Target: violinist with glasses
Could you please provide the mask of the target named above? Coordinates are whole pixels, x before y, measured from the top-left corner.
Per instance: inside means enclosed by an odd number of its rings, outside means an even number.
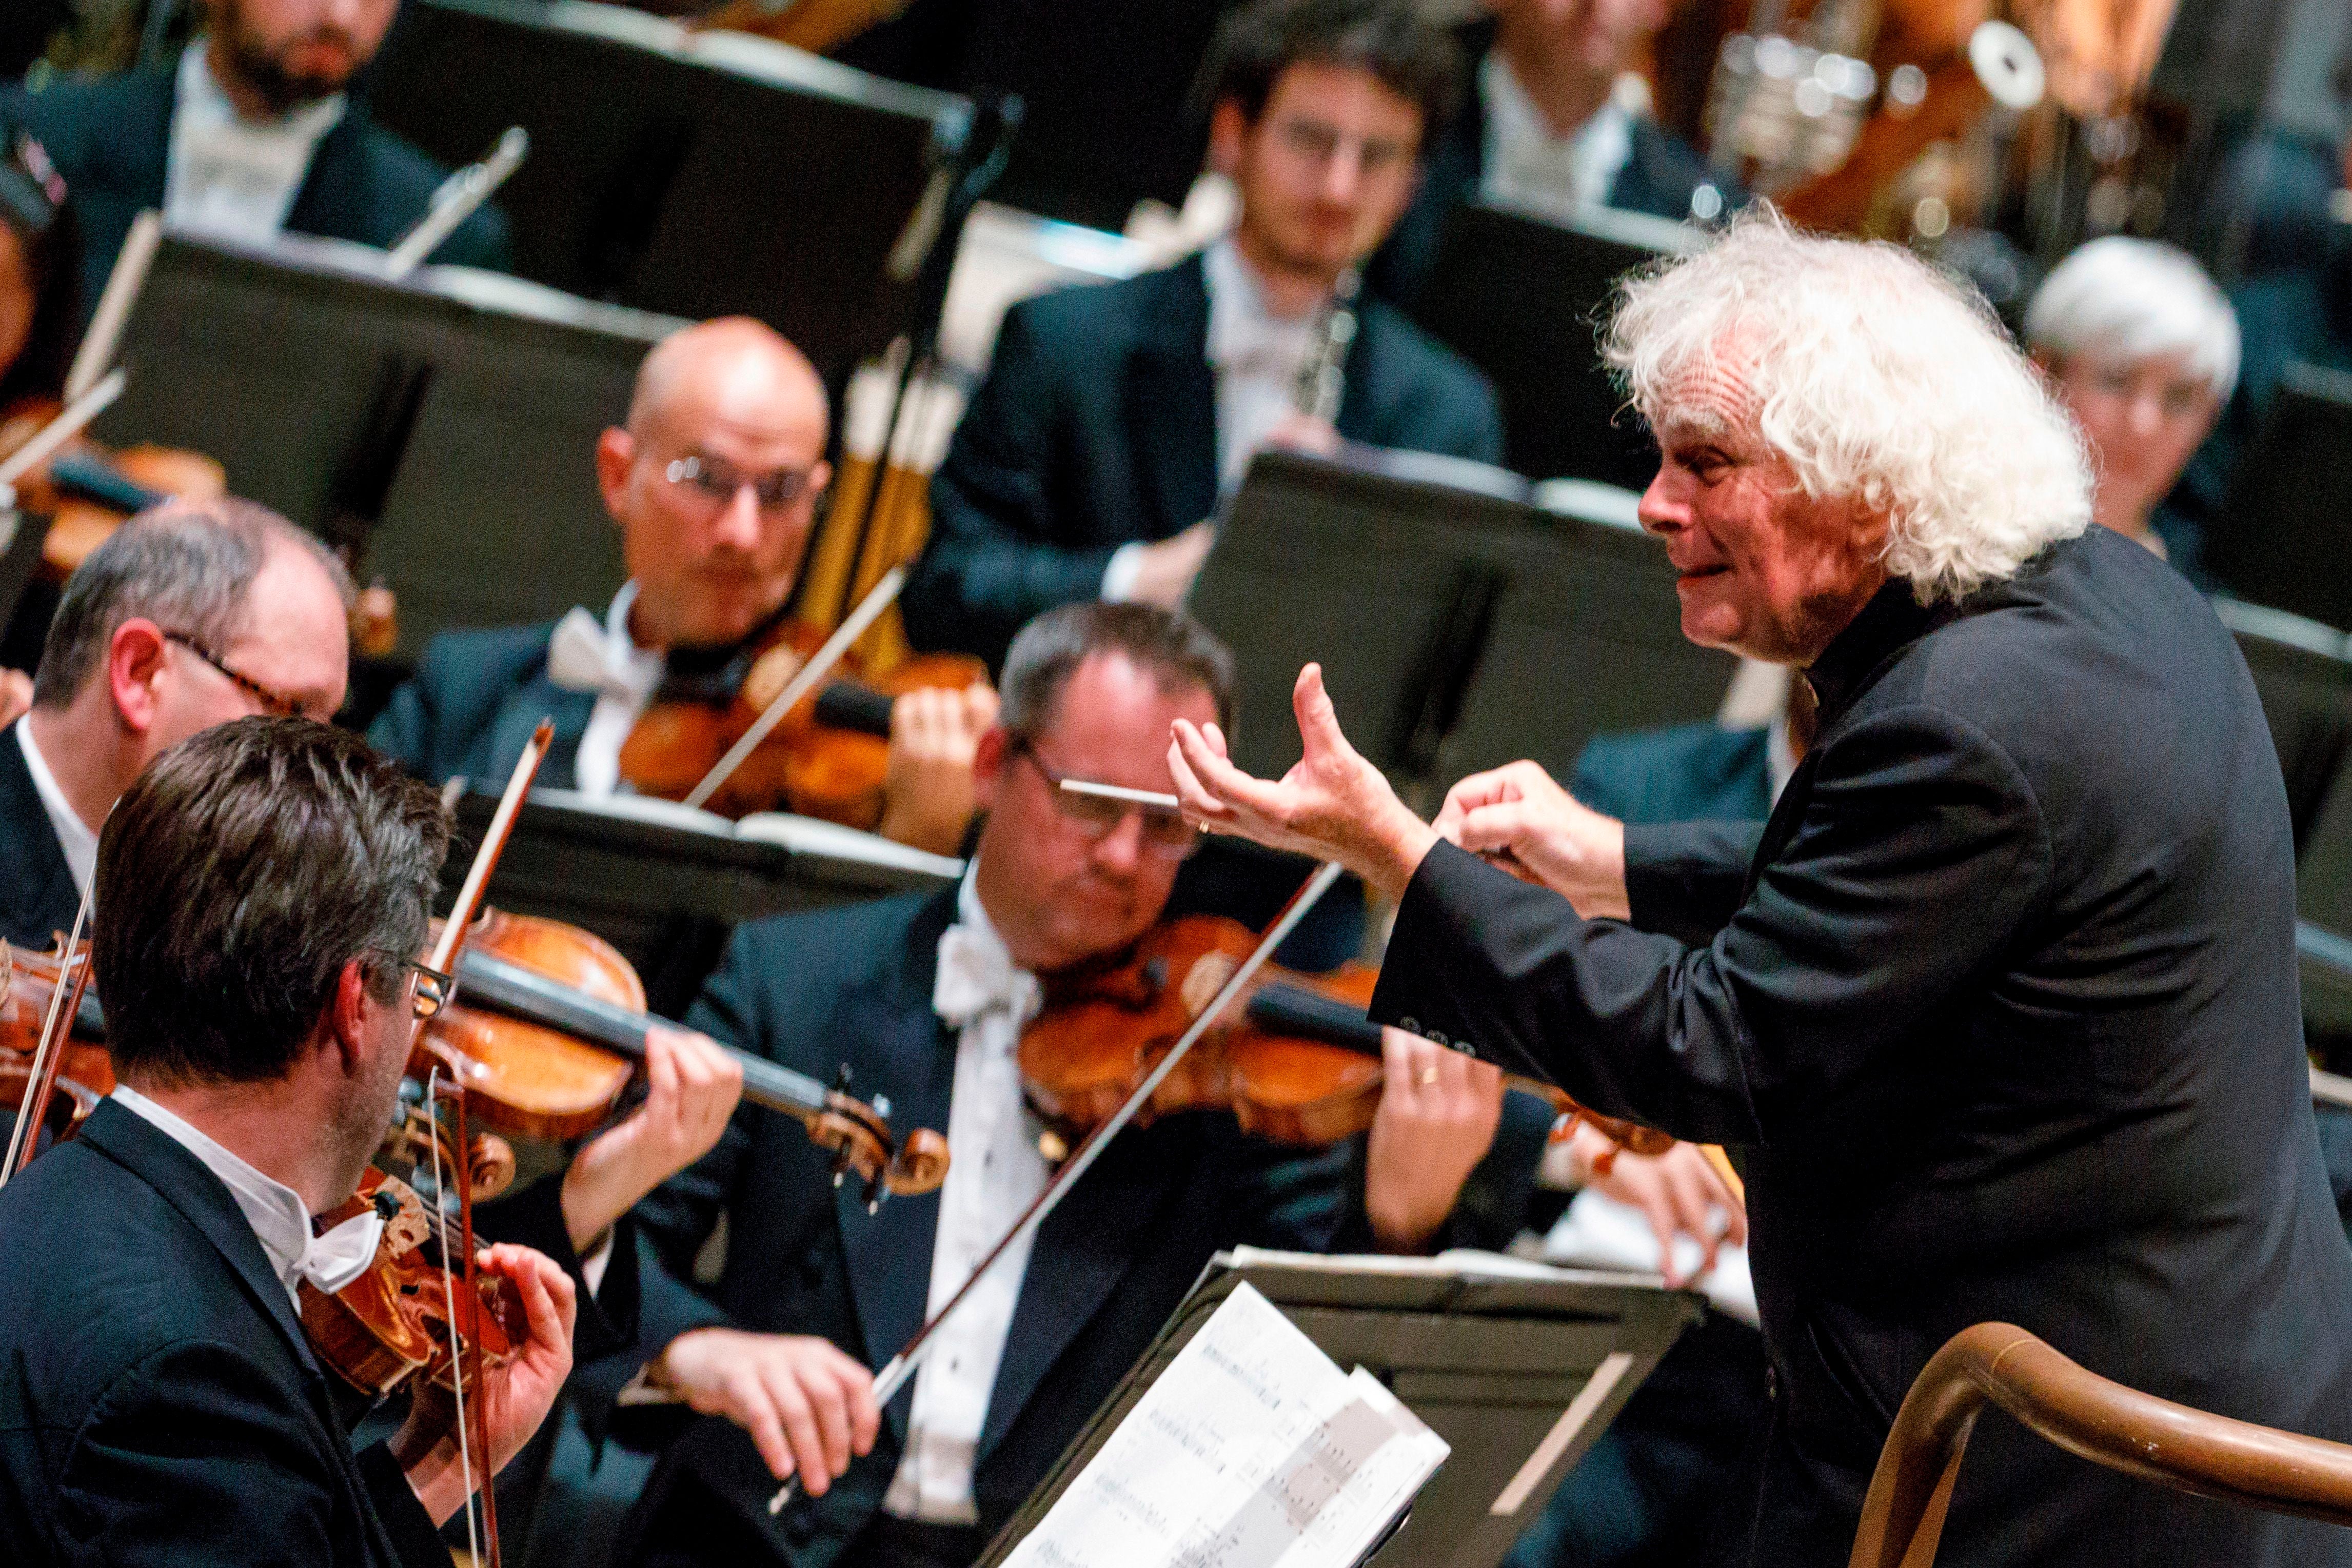
[[[370,1270],[384,1223],[373,1210],[315,1235],[312,1218],[350,1199],[391,1118],[419,1018],[436,999],[416,965],[447,839],[446,817],[433,794],[343,731],[306,720],[252,717],[213,727],[160,756],[117,803],[99,842],[92,943],[118,1084],[76,1138],[42,1154],[0,1188],[0,1559],[14,1564],[364,1564],[371,1568],[448,1568],[437,1531],[539,1427],[570,1368],[575,1295],[562,1270],[528,1248],[494,1245],[478,1257],[481,1274],[510,1286],[520,1309],[516,1357],[484,1373],[487,1449],[461,1447],[446,1397],[420,1396],[392,1440],[354,1452],[297,1305],[302,1287],[339,1291]]]

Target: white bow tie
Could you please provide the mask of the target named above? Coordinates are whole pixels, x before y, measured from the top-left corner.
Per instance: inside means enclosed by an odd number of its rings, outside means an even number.
[[[551,638],[547,664],[550,681],[562,689],[632,698],[642,695],[643,682],[630,670],[630,651],[626,646],[616,647],[603,623],[584,609],[575,606],[561,619]]]
[[[292,1269],[296,1275],[330,1295],[339,1291],[364,1275],[375,1260],[384,1228],[384,1219],[372,1208],[333,1227],[311,1239]]]
[[[991,1009],[1009,1010],[1017,1027],[1036,1015],[1042,1004],[1042,989],[1034,975],[1014,967],[1001,942],[985,940],[961,924],[950,926],[940,938],[933,1001],[934,1011],[951,1027],[961,1029]]]

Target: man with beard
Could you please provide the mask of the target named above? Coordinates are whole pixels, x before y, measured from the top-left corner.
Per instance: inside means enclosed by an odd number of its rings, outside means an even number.
[[[173,66],[88,80],[58,80],[39,92],[13,91],[0,101],[0,121],[28,131],[43,143],[72,193],[84,231],[84,309],[93,308],[131,222],[142,210],[160,208],[175,226],[248,243],[263,243],[283,230],[387,247],[418,222],[446,171],[404,140],[373,122],[345,89],[376,54],[399,0],[201,0],[204,30]],[[463,223],[429,260],[504,269],[509,259],[505,217],[487,205]]]

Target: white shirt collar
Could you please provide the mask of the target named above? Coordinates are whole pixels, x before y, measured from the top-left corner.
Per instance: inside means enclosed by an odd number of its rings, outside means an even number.
[[[1800,762],[1794,752],[1790,732],[1789,718],[1785,707],[1769,721],[1767,731],[1767,763],[1772,801],[1777,802]],[[1800,674],[1793,674],[1792,679],[1804,678]]]
[[[341,120],[347,109],[347,96],[339,93],[277,117],[256,120],[242,117],[210,69],[208,44],[201,36],[184,51],[175,78],[175,103],[167,149],[165,216],[173,225],[248,241],[266,241],[281,229],[308,172],[317,144]]]
[[[1213,244],[1203,255],[1203,270],[1211,310],[1205,356],[1213,366],[1224,370],[1245,359],[1265,362],[1262,367],[1278,371],[1286,364],[1293,375],[1308,350],[1318,312],[1312,310],[1294,318],[1277,317],[1267,308],[1259,281],[1229,236]]]
[[[37,748],[27,716],[17,720],[12,727],[30,776],[79,894],[88,894],[93,879],[99,839],[75,811]]]
[[[661,684],[667,662],[663,652],[638,647],[628,629],[628,618],[640,587],[633,579],[618,591],[601,623],[583,608],[575,607],[560,621],[550,640],[549,677],[561,688],[605,693],[631,706],[633,717]]]
[[[330,1294],[356,1280],[373,1261],[383,1222],[372,1213],[338,1226],[326,1236],[313,1239],[309,1210],[298,1192],[265,1174],[175,1113],[125,1085],[118,1084],[110,1097],[187,1149],[221,1181],[253,1229],[271,1266],[289,1293],[299,1301],[297,1284],[305,1278]]]
[[[1631,153],[1632,116],[1613,96],[1569,137],[1558,137],[1498,48],[1488,52],[1479,68],[1478,85],[1486,111],[1486,158],[1480,194],[1490,203],[1559,216],[1571,215],[1579,207],[1604,204]]]
[[[1007,1008],[1023,1022],[1034,1014],[1043,998],[1035,977],[1019,967],[986,911],[976,889],[977,856],[959,888],[957,921],[941,936],[933,998],[935,1012],[959,1028],[991,1007]]]

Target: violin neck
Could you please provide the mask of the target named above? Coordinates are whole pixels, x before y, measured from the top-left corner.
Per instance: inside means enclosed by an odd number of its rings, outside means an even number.
[[[1298,986],[1276,981],[1261,988],[1246,1006],[1250,1019],[1271,1031],[1292,1035],[1349,1049],[1377,1059],[1382,1055],[1381,1030],[1360,1008]],[[1506,1084],[1548,1101],[1564,1114],[1578,1107],[1556,1086],[1507,1072]]]
[[[649,1015],[588,995],[551,977],[470,947],[464,952],[458,965],[459,989],[464,1001],[578,1037],[636,1061],[644,1060]],[[730,1049],[729,1053],[742,1067],[745,1101],[804,1121],[828,1109],[828,1095],[822,1082],[763,1059]]]

